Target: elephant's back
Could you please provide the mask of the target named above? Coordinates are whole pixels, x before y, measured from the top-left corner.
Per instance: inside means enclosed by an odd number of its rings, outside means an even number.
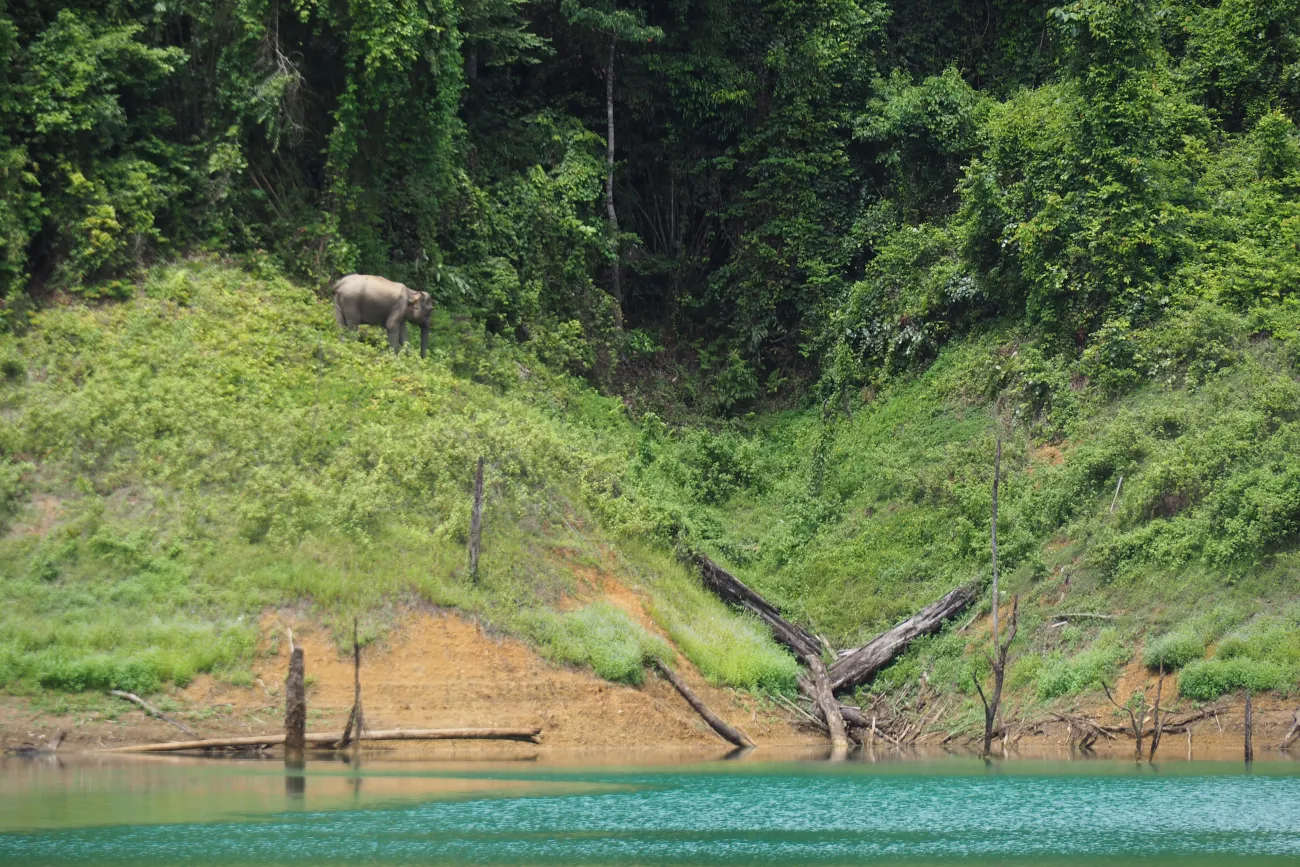
[[[340,279],[334,286],[334,299],[336,306],[343,310],[349,319],[355,320],[359,324],[384,324],[393,307],[404,300],[407,289],[404,285],[375,275],[351,274]]]
[[[334,298],[363,298],[391,302],[402,297],[407,290],[404,285],[379,276],[359,274],[350,274],[340,279],[334,286]]]

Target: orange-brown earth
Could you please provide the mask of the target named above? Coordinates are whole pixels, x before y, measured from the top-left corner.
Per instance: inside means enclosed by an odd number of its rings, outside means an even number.
[[[586,751],[726,748],[668,683],[650,672],[640,688],[606,682],[589,672],[549,663],[521,641],[494,635],[481,625],[453,611],[407,611],[380,642],[364,649],[361,670],[365,715],[369,728],[541,727],[544,750],[570,748]],[[341,650],[327,630],[301,610],[267,611],[260,623],[262,637],[253,686],[239,687],[204,675],[166,697],[173,714],[205,738],[281,732],[290,633],[305,652],[308,679],[309,731],[341,731],[353,701],[354,681],[351,654]],[[69,731],[64,750],[88,750],[139,743],[188,739],[180,731],[114,698],[45,696],[33,697],[0,696],[0,747],[46,742],[61,730]],[[708,684],[694,667],[680,657],[678,670],[708,705],[762,746],[820,746],[823,736],[799,724],[787,710],[761,698]],[[1021,709],[1012,696],[1004,706],[1004,719],[1022,755],[1068,749],[1067,724],[1043,721],[1050,715],[1036,709]],[[1193,725],[1193,746],[1196,757],[1239,755],[1244,729],[1241,697],[1228,697],[1216,703],[1224,712]],[[598,569],[577,569],[583,598],[604,597],[643,625],[668,640],[646,613],[637,593]],[[1254,701],[1255,748],[1262,757],[1274,749],[1291,726],[1294,702],[1263,695]],[[533,745],[509,743],[402,743],[403,750],[421,749],[443,756],[490,751],[506,755],[538,752]],[[1092,696],[1058,708],[1109,725],[1124,725],[1128,719],[1102,698]],[[1138,688],[1154,699],[1157,679],[1135,660],[1115,684],[1116,699],[1124,703]],[[1194,711],[1190,703],[1177,701],[1177,678],[1166,676],[1162,701],[1174,719]],[[938,719],[917,740],[921,747],[938,745],[952,730],[953,719]],[[1165,735],[1163,758],[1185,757],[1186,735]],[[1122,735],[1096,746],[1101,751],[1132,756],[1132,738]],[[976,731],[949,741],[949,747],[968,747]],[[960,701],[950,711],[962,713]]]
[[[369,728],[542,727],[545,747],[641,748],[715,746],[721,743],[669,684],[651,673],[641,687],[609,683],[588,672],[551,664],[518,640],[493,636],[480,625],[454,612],[410,612],[382,642],[364,649],[361,671],[365,717]],[[308,679],[309,731],[341,731],[353,701],[354,677],[351,654],[341,652],[327,631],[304,615],[278,610],[262,617],[263,642],[252,687],[236,687],[204,675],[170,697],[182,707],[174,715],[206,738],[280,731],[283,717],[282,686],[288,662],[288,629],[305,652]],[[44,704],[10,696],[0,707],[0,745],[42,741],[61,729],[70,730],[64,749],[89,749],[186,738],[181,732],[134,709],[114,714],[41,712]],[[807,744],[817,738],[786,721],[788,713],[759,698],[711,685],[683,658],[678,669],[709,706],[760,744]],[[621,586],[611,600],[649,624],[635,595]],[[504,750],[535,749],[526,745],[500,745]],[[429,748],[447,750],[441,742]]]

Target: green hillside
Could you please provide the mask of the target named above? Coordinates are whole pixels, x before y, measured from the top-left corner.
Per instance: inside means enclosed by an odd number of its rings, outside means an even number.
[[[381,339],[341,339],[330,305],[301,287],[209,262],[197,262],[153,271],[136,299],[123,304],[50,306],[20,338],[0,337],[5,372],[0,445],[6,534],[0,541],[0,679],[9,689],[154,689],[205,670],[246,682],[260,612],[269,606],[305,604],[339,626],[359,615],[371,638],[383,632],[394,607],[410,604],[453,606],[533,641],[548,657],[591,667],[606,677],[639,683],[645,656],[666,653],[661,643],[619,610],[599,603],[559,615],[554,606],[578,590],[573,565],[608,568],[610,550],[621,577],[651,594],[654,615],[676,642],[711,678],[748,687],[790,685],[795,665],[756,625],[722,607],[677,567],[669,551],[615,538],[641,536],[640,512],[616,497],[636,436],[619,404],[566,376],[556,376],[518,350],[445,318],[438,323],[428,364],[409,354],[395,359]],[[480,581],[469,580],[465,555],[474,462],[487,459],[488,494]],[[38,534],[42,509],[58,516]]]
[[[745,688],[791,689],[796,665],[757,624],[715,602],[673,556],[682,545],[717,555],[798,621],[845,647],[861,641],[959,583],[988,576],[988,529],[994,437],[1006,438],[1000,530],[1004,593],[1022,595],[1022,634],[1010,682],[1028,702],[1094,689],[1143,648],[1147,664],[1183,667],[1183,694],[1203,700],[1236,688],[1291,690],[1300,672],[1296,555],[1286,547],[1300,512],[1300,387],[1284,343],[1253,336],[1248,319],[1221,314],[1218,371],[1145,386],[1116,401],[1070,385],[1063,371],[1008,329],[991,329],[949,346],[926,371],[857,397],[851,418],[811,408],[713,424],[669,425],[650,412],[634,420],[622,404],[466,322],[440,317],[427,362],[410,350],[394,358],[376,328],[358,338],[341,335],[323,298],[290,283],[205,259],[153,270],[130,302],[51,304],[18,336],[1,337],[5,530],[0,542],[0,675],[10,691],[127,688],[147,692],[206,670],[237,683],[248,681],[260,611],[302,604],[339,627],[360,615],[370,638],[382,635],[396,607],[431,603],[460,609],[532,642],[547,656],[634,683],[663,644],[616,608],[599,602],[558,614],[561,601],[579,590],[574,566],[608,569],[649,596],[653,617],[711,680]],[[982,657],[956,623],[889,670],[875,688],[905,687],[919,677],[965,693]],[[489,464],[483,575],[472,582],[465,559],[473,463],[481,453]],[[1005,406],[1018,399],[1035,426],[1004,426]],[[1102,614],[1051,628],[1053,613]]]
[[[995,443],[1006,445],[999,528],[1005,597],[1020,596],[1023,616],[1010,682],[1018,703],[1071,701],[1133,662],[1179,671],[1178,690],[1197,701],[1238,689],[1292,691],[1300,681],[1300,84],[1300,0],[379,0],[115,2],[0,0],[0,681],[7,690],[150,689],[206,671],[247,679],[257,618],[274,606],[304,606],[338,627],[358,615],[375,638],[401,605],[450,605],[530,641],[548,656],[634,683],[662,644],[632,618],[583,594],[584,573],[598,568],[641,590],[664,633],[718,683],[792,690],[797,666],[755,623],[720,606],[679,563],[693,550],[709,552],[838,648],[852,645],[959,584],[991,577],[988,531]],[[330,316],[327,286],[351,272],[381,275],[429,293],[437,309],[431,357],[389,357],[378,334],[344,340]],[[919,679],[968,696],[988,634],[978,617],[919,645],[873,688],[915,689]],[[482,580],[464,572],[472,467],[480,455],[489,462],[489,514]]]

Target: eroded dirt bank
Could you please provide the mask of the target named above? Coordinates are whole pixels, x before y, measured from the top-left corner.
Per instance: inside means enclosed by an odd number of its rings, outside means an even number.
[[[369,728],[542,727],[544,749],[607,751],[726,748],[668,683],[650,672],[641,687],[612,684],[595,676],[549,663],[520,641],[492,635],[477,623],[453,612],[425,611],[405,614],[383,641],[364,650],[362,671],[364,705]],[[297,612],[275,611],[261,618],[262,645],[252,686],[239,687],[205,676],[170,694],[167,706],[203,738],[282,732],[289,631],[306,652],[310,731],[337,731],[343,728],[353,697],[353,662],[320,624]],[[189,739],[175,728],[109,697],[37,698],[0,696],[0,747],[47,742],[61,729],[68,732],[63,751],[89,750],[140,743]],[[763,747],[823,746],[823,737],[768,700],[709,685],[684,659],[679,669],[689,684],[713,709]],[[1215,704],[1222,711],[1192,724],[1190,751],[1186,733],[1164,735],[1160,759],[1239,757],[1245,728],[1241,697],[1226,697]],[[1017,710],[1013,700],[1005,707],[1009,756],[1068,754],[1077,731],[1050,713]],[[1257,757],[1273,755],[1292,724],[1295,701],[1260,695],[1254,701],[1254,741]],[[900,753],[941,748],[968,752],[978,732],[952,735],[960,707],[931,724],[901,751],[880,740],[879,751]],[[538,752],[533,745],[482,742],[418,744],[405,741],[400,748],[446,755],[489,750],[505,754]],[[1126,718],[1094,697],[1059,709],[1065,717],[1082,716],[1107,726],[1125,725]],[[1135,662],[1116,686],[1121,703],[1138,688],[1155,695],[1155,680]],[[1094,743],[1096,754],[1132,757],[1134,740],[1122,732]],[[1189,703],[1166,700],[1173,721],[1196,711]],[[1165,695],[1176,694],[1176,679],[1166,679]],[[617,600],[626,607],[639,607],[632,596]],[[631,611],[650,628],[655,627],[642,611]]]
[[[724,746],[666,681],[650,673],[641,687],[612,684],[593,675],[550,664],[521,642],[488,634],[480,625],[451,612],[420,612],[407,615],[383,641],[364,650],[362,663],[363,703],[369,728],[424,728],[541,726],[546,747],[643,748]],[[282,686],[288,663],[288,629],[305,652],[308,679],[309,731],[341,731],[353,700],[353,667],[350,655],[341,653],[329,634],[315,622],[286,612],[273,612],[262,619],[263,647],[276,650],[258,659],[253,687],[235,687],[204,676],[171,696],[181,707],[175,715],[205,738],[282,731],[283,703]],[[0,707],[0,745],[44,740],[63,728],[69,731],[63,750],[88,749],[186,738],[179,731],[136,710],[121,710],[110,720],[103,711],[60,713],[42,709],[49,703],[8,696]],[[807,744],[819,739],[786,721],[787,713],[751,696],[711,686],[684,660],[679,669],[693,689],[717,712],[760,744]],[[447,744],[432,744],[429,749],[448,750]]]

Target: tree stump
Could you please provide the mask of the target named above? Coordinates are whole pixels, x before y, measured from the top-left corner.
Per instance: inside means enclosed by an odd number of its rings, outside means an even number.
[[[306,744],[306,707],[304,673],[305,664],[303,650],[300,646],[291,651],[289,670],[286,680],[285,751],[286,761],[301,762]]]

